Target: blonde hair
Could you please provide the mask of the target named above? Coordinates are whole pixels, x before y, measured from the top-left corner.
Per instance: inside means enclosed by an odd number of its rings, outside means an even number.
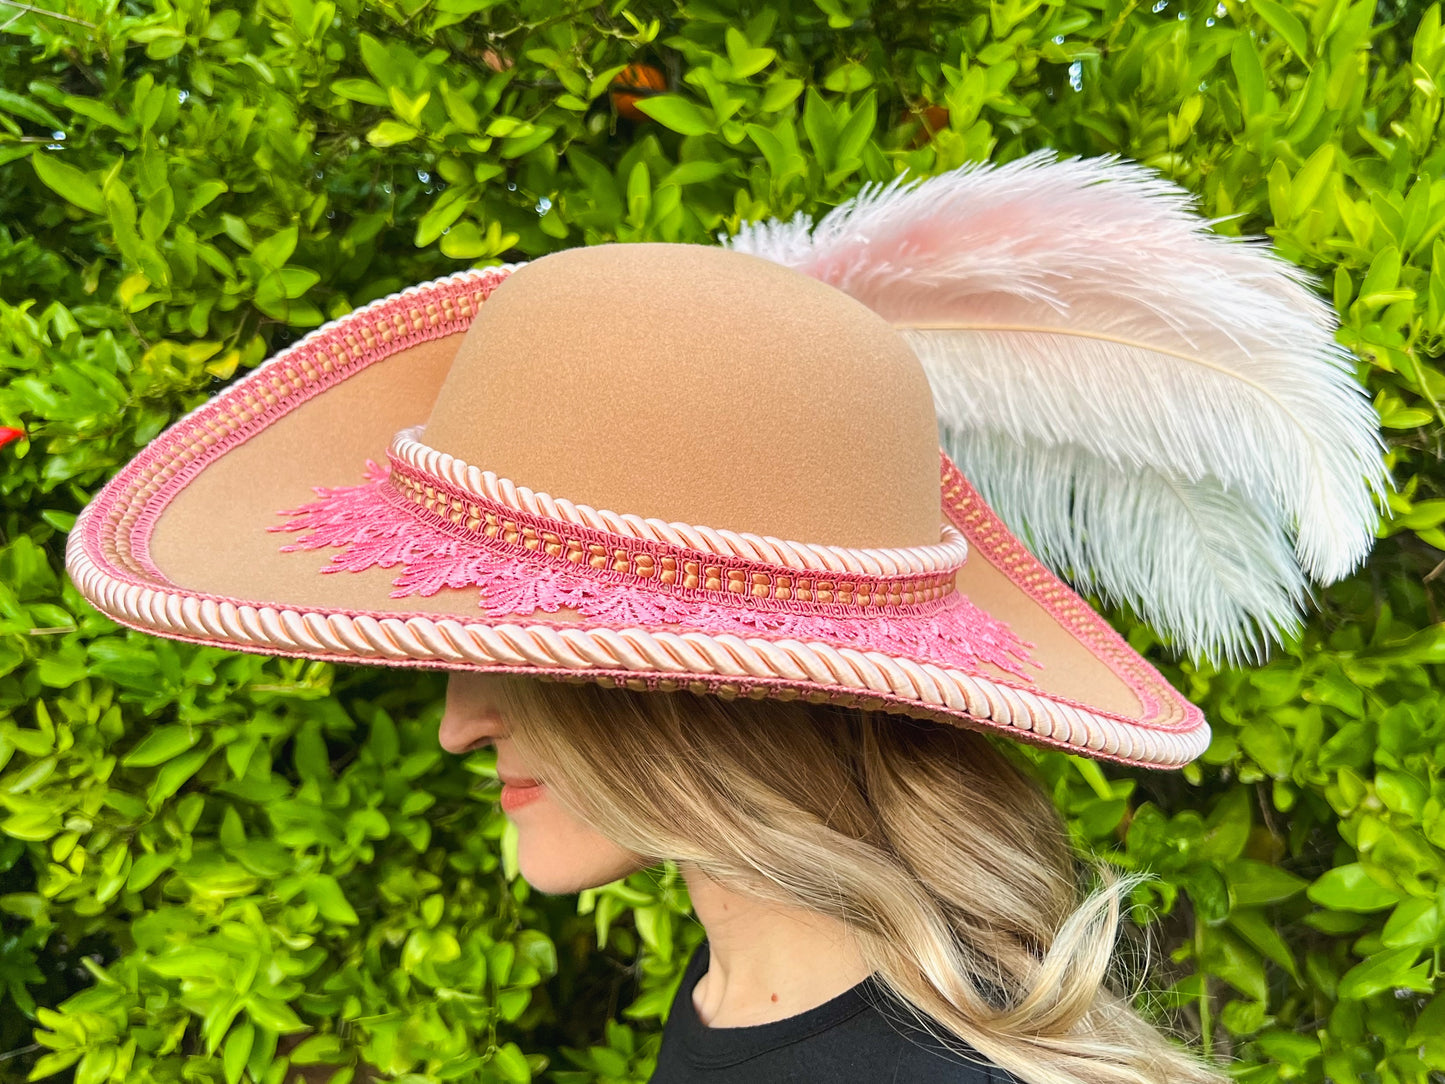
[[[639,855],[686,862],[730,889],[845,921],[854,934],[865,961],[917,1022],[954,1050],[960,1040],[1028,1084],[1220,1084],[1225,1075],[1163,1035],[1107,984],[1123,899],[1137,879],[1108,876],[1092,892],[1081,892],[1076,859],[1056,808],[1031,776],[977,732],[878,711],[819,703],[631,690],[533,679],[500,682],[498,703],[528,764],[550,766],[545,778],[557,799],[604,836]]]

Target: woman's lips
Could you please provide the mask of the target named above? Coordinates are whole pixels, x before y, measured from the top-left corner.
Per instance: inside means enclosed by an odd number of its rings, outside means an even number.
[[[545,785],[533,781],[504,781],[499,803],[504,812],[510,812],[534,801],[541,797],[545,790]]]

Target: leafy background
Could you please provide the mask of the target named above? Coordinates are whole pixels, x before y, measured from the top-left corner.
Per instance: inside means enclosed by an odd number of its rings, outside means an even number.
[[[1082,847],[1161,878],[1136,901],[1158,947],[1154,1008],[1249,1081],[1422,1082],[1444,1070],[1445,668],[1441,338],[1445,323],[1445,152],[1439,137],[1445,45],[1438,6],[1379,6],[1369,0],[1003,0],[965,2],[626,0],[591,7],[557,0],[130,0],[0,0],[0,426],[0,494],[0,1080],[151,1081],[645,1081],[680,965],[701,936],[676,873],[665,868],[574,897],[543,898],[518,879],[488,757],[445,758],[435,744],[441,679],[241,656],[126,633],[82,603],[61,572],[64,536],[90,492],[169,421],[310,328],[371,299],[459,268],[609,240],[707,241],[748,218],[826,209],[868,182],[1040,149],[1135,158],[1190,188],[1224,233],[1267,234],[1331,296],[1387,431],[1397,486],[1370,566],[1327,593],[1302,640],[1257,669],[1168,671],[1211,716],[1218,736],[1202,761],[1181,775],[1133,772],[1048,753],[1037,758]],[[1137,645],[1171,664],[1147,631],[1118,615]]]

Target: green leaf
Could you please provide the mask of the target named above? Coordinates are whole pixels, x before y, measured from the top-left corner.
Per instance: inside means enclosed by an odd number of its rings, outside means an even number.
[[[1445,919],[1442,915],[1439,903],[1433,898],[1412,897],[1401,902],[1392,913],[1381,932],[1381,941],[1387,948],[1401,948],[1439,944],[1445,934]]]
[[[280,271],[285,297],[292,299],[300,298],[320,280],[320,274],[310,269],[287,267]]]
[[[343,1058],[344,1054],[340,1040],[336,1034],[315,1034],[304,1039],[290,1054],[291,1063],[299,1065],[336,1064]]]
[[[291,226],[276,233],[256,245],[251,252],[251,257],[265,267],[278,270],[289,260],[295,251],[300,232],[296,226]]]
[[[1374,653],[1377,658],[1421,664],[1436,664],[1445,663],[1445,622],[1425,628],[1401,641],[1389,643],[1385,647]]]
[[[529,153],[546,143],[555,133],[556,129],[546,125],[535,125],[528,131],[503,138],[499,151],[500,157],[507,159],[517,158]]]
[[[873,82],[873,76],[867,67],[854,61],[850,61],[836,67],[826,75],[824,82],[825,88],[833,92],[843,94],[855,92],[871,86]]]
[[[490,1063],[502,1079],[510,1084],[530,1084],[532,1074],[526,1058],[515,1043],[507,1042],[495,1050]]]
[[[758,124],[748,124],[745,129],[747,133],[767,161],[775,180],[790,171],[791,155],[775,133]]]
[[[444,79],[438,88],[449,118],[456,127],[462,131],[470,133],[478,133],[480,126],[480,116],[471,103],[459,93],[451,88]]]
[[[693,102],[676,94],[662,94],[644,98],[639,98],[635,107],[671,130],[690,136],[706,134],[713,131],[715,126],[711,113]]]
[[[124,767],[153,767],[168,761],[195,745],[201,733],[192,727],[172,724],[158,727],[153,730],[120,761]]]
[[[222,1062],[226,1084],[239,1084],[252,1050],[255,1038],[255,1026],[248,1021],[233,1027],[225,1041]]]
[[[1359,291],[1359,303],[1372,307],[1388,304],[1397,299],[1396,287],[1399,283],[1402,266],[1401,254],[1398,247],[1391,245],[1380,250],[1373,259]]]
[[[593,1046],[590,1051],[595,1066],[601,1073],[608,1077],[623,1078],[628,1075],[628,1060],[623,1054],[607,1047],[599,1047]]]
[[[469,188],[448,188],[422,217],[416,227],[416,248],[423,249],[451,228],[477,198],[477,193]]]
[[[8,90],[0,90],[0,110],[23,118],[44,126],[51,131],[62,130],[67,127],[56,115],[37,102]]]
[[[1293,746],[1289,733],[1272,717],[1264,716],[1254,721],[1240,732],[1238,739],[1242,748],[1266,772],[1274,778],[1288,778],[1294,758]]]
[[[196,749],[167,762],[159,770],[147,796],[148,804],[153,808],[176,793],[204,764],[210,755],[210,749]]]
[[[27,1079],[31,1081],[40,1081],[56,1076],[79,1060],[85,1052],[84,1048],[66,1049],[44,1055],[37,1060]]]
[[[392,86],[387,88],[389,101],[395,114],[408,125],[414,126],[420,123],[420,116],[430,99],[430,91],[425,91],[414,97],[407,95],[398,87]]]
[[[499,223],[492,221],[484,234],[475,222],[464,220],[452,227],[441,237],[439,247],[444,255],[457,259],[475,259],[480,257],[496,255],[515,244],[517,238],[515,234],[502,234]]]
[[[1420,952],[1416,946],[1374,954],[1345,973],[1340,982],[1338,995],[1341,1000],[1359,1000],[1387,990],[1400,990],[1431,993],[1434,987],[1429,978],[1430,964],[1428,960],[1412,967]]]
[[[1239,859],[1227,864],[1225,871],[1235,907],[1251,907],[1280,902],[1296,895],[1307,887],[1308,882],[1293,874],[1274,866],[1249,859]]]
[[[1257,953],[1234,936],[1219,930],[1212,938],[1208,954],[1201,963],[1242,993],[1254,1000],[1265,1000],[1268,995],[1268,982],[1260,959]]]
[[[135,858],[126,882],[127,891],[135,892],[142,891],[156,880],[161,874],[174,865],[178,856],[174,853],[163,852],[142,854]]]
[[[1381,424],[1383,428],[1398,429],[1414,429],[1428,424],[1434,421],[1435,415],[1430,411],[1418,408],[1410,408],[1402,406],[1397,406],[1388,413],[1381,416]]]
[[[363,62],[378,84],[384,87],[405,84],[407,73],[398,64],[385,45],[369,34],[363,33],[359,35],[358,43]]]
[[[238,245],[249,252],[254,246],[253,235],[248,224],[238,216],[222,212],[221,219],[222,227],[226,235]]]
[[[353,925],[360,921],[358,915],[343,893],[335,877],[323,874],[308,878],[305,888],[306,897],[317,905],[321,915],[329,921],[341,924]]]
[[[769,82],[764,92],[759,108],[762,112],[777,112],[790,106],[803,91],[804,83],[800,79],[784,78]]]
[[[1315,206],[1335,168],[1335,148],[1331,143],[1325,143],[1320,146],[1301,167],[1293,178],[1291,196],[1292,206],[1297,214]]]
[[[41,182],[76,206],[93,214],[104,214],[105,204],[100,187],[79,169],[58,159],[55,154],[38,151],[31,156],[32,166]]]
[[[1277,223],[1284,224],[1294,221],[1297,216],[1296,211],[1292,204],[1292,183],[1288,168],[1282,159],[1276,159],[1268,174],[1267,185],[1270,212]]]
[[[1290,47],[1301,60],[1308,62],[1309,58],[1307,32],[1301,20],[1282,5],[1271,0],[1249,0],[1249,8],[1259,13],[1265,21]]]
[[[384,120],[367,132],[366,139],[374,147],[385,148],[405,143],[415,138],[420,133],[415,127],[392,120]]]
[[[185,217],[189,217],[207,206],[219,196],[229,190],[229,186],[224,182],[217,180],[211,180],[200,183],[192,190],[185,209]]]
[[[876,92],[870,91],[861,101],[839,133],[836,152],[837,156],[836,161],[840,167],[846,163],[857,160],[873,135],[876,124]]]
[[[1330,869],[1309,887],[1307,894],[1311,900],[1325,907],[1340,911],[1362,912],[1378,911],[1392,906],[1401,900],[1403,893],[1376,880],[1361,863],[1350,863]]]
[[[813,87],[806,93],[803,120],[804,130],[824,170],[831,170],[836,159],[835,155],[837,124],[834,112]]]
[[[43,808],[32,808],[12,815],[0,822],[0,832],[18,839],[35,842],[49,840],[61,831],[61,821],[58,812]]]
[[[629,173],[626,194],[629,221],[640,226],[645,219],[651,200],[651,183],[650,172],[645,162],[639,159]]]
[[[336,79],[331,85],[333,92],[346,99],[374,106],[389,106],[390,100],[387,91],[376,83],[369,80],[353,78]]]
[[[1237,909],[1230,913],[1229,925],[1264,956],[1283,967],[1296,981],[1300,981],[1300,973],[1293,955],[1276,929],[1258,910],[1246,909]]]
[[[1320,1053],[1320,1041],[1313,1036],[1300,1034],[1280,1029],[1274,1029],[1256,1037],[1255,1043],[1270,1060],[1299,1070],[1311,1060],[1318,1057]]]
[[[1426,804],[1430,797],[1430,787],[1427,781],[1409,773],[1381,769],[1377,772],[1375,782],[1377,795],[1387,808],[1417,821],[1423,817]],[[1433,525],[1445,518],[1445,501],[1436,502],[1440,507],[1440,518],[1431,517]]]
[[[776,58],[776,50],[764,47],[752,47],[744,34],[735,27],[729,26],[725,33],[725,45],[734,76],[738,78],[747,78],[766,68]]]
[[[281,1034],[286,1034],[306,1030],[306,1026],[287,1003],[278,1000],[254,995],[246,1004],[246,1010],[251,1019],[259,1026]]]

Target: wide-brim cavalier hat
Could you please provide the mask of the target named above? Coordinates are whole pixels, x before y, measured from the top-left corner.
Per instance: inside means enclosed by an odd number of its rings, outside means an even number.
[[[380,665],[476,669],[650,689],[835,701],[980,728],[1092,756],[1160,768],[1188,763],[1210,740],[1202,715],[1019,539],[1087,588],[1125,601],[1192,652],[1229,654],[1292,620],[1305,586],[1301,563],[1318,579],[1339,575],[1364,554],[1381,474],[1372,417],[1330,336],[1322,305],[1272,256],[1208,233],[1177,192],[1129,166],[1029,160],[1001,170],[965,170],[918,185],[868,191],[823,221],[753,226],[723,247],[645,243],[570,249],[525,265],[470,271],[410,288],[327,324],[238,381],[154,440],[87,507],[71,536],[67,565],[82,593],[116,621],[157,635],[257,652]],[[1205,303],[1187,295],[1163,314],[1149,287],[1188,295],[1207,285],[1228,357],[1194,365]],[[1263,399],[1331,435],[1282,435]],[[1232,467],[1263,443],[1289,447],[1266,466]],[[1168,251],[1152,258],[1128,232],[1140,219]],[[975,487],[1019,519],[1007,528]],[[1161,260],[1178,282],[1161,288]]]

